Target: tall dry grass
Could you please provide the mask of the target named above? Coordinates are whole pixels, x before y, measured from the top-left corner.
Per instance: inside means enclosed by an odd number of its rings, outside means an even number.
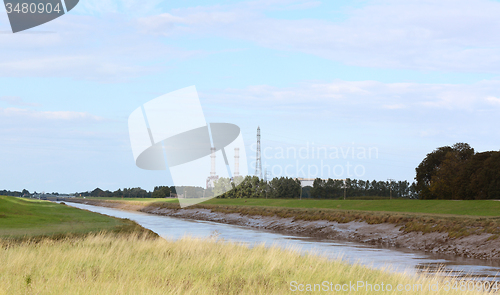
[[[210,239],[206,240],[187,238],[175,241],[160,239],[141,238],[136,235],[122,236],[112,236],[101,234],[75,239],[69,239],[57,241],[49,240],[33,243],[11,244],[4,242],[0,251],[0,294],[272,294],[303,293],[291,291],[291,282],[296,280],[297,284],[321,284],[325,281],[341,284],[360,281],[376,284],[391,284],[394,288],[393,292],[381,292],[385,294],[440,294],[428,290],[428,286],[441,280],[439,277],[413,277],[370,269],[359,265],[351,265],[340,261],[332,261],[316,256],[309,255],[304,256],[293,250],[283,250],[279,248],[259,246],[251,248],[241,245]],[[422,284],[423,290],[411,292],[399,292],[395,289],[398,284],[406,285]],[[344,294],[374,294],[363,289],[356,292],[340,292]],[[470,294],[473,292],[451,291],[446,294]],[[318,291],[305,293],[327,293]]]

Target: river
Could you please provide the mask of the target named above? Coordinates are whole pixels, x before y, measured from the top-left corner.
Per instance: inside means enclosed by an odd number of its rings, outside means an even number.
[[[477,277],[499,280],[500,268],[500,263],[496,262],[452,256],[434,255],[409,250],[378,247],[357,243],[315,239],[311,238],[287,235],[238,226],[205,221],[200,221],[183,219],[131,211],[68,202],[67,205],[111,216],[133,220],[142,226],[155,232],[163,238],[174,240],[186,236],[203,238],[216,236],[227,241],[244,243],[250,246],[258,244],[264,244],[268,246],[275,245],[285,248],[292,248],[299,249],[302,253],[313,252],[333,259],[340,258],[350,263],[359,263],[375,268],[398,272],[405,272],[410,274],[421,273],[434,273],[441,267],[448,276],[458,276],[469,275]]]

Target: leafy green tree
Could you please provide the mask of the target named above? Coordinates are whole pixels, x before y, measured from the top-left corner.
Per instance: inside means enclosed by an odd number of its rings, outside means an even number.
[[[229,178],[220,177],[220,178],[215,181],[214,182],[214,187],[213,191],[215,195],[219,195],[222,198],[229,198],[233,196],[232,193],[229,197],[229,195],[224,195],[225,193],[230,191],[232,188],[231,182]]]
[[[100,197],[104,195],[104,191],[102,189],[98,188],[97,188],[93,190],[90,195],[94,197]]]
[[[500,199],[500,152],[494,151],[488,151],[490,152],[477,153],[468,161],[467,165],[462,174],[462,179],[468,179],[468,185],[464,185],[461,191],[461,197],[468,199]]]
[[[455,181],[458,167],[462,168],[464,163],[474,155],[474,149],[470,147],[467,143],[457,143],[451,147],[449,146],[440,147],[428,154],[416,169],[416,187],[421,199],[452,198],[458,194],[452,190],[456,189],[454,182]]]
[[[325,182],[323,179],[317,178],[316,178],[313,183],[313,186],[311,190],[311,196],[314,198],[326,198],[327,192],[326,194]]]
[[[167,186],[156,186],[151,196],[153,197],[151,198],[166,198],[170,197],[170,188]]]

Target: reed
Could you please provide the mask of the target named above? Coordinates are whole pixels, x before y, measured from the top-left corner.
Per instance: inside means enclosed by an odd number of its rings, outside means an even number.
[[[154,239],[136,234],[113,236],[106,234],[91,234],[83,238],[70,238],[59,240],[42,240],[35,243],[28,241],[21,243],[0,242],[0,294],[289,294],[303,293],[292,290],[300,284],[323,284],[328,281],[337,284],[347,284],[360,281],[372,284],[391,284],[394,290],[383,294],[401,294],[396,289],[397,285],[408,286],[423,286],[418,290],[403,292],[407,294],[439,294],[429,290],[429,285],[439,283],[440,287],[444,286],[443,278],[438,276],[412,276],[371,269],[360,265],[352,265],[340,260],[331,260],[315,255],[301,255],[294,249],[284,250],[280,248],[259,246],[253,247],[222,241],[215,238],[205,239],[185,238],[173,241],[158,238]],[[354,292],[340,292],[346,294],[371,294],[375,292],[361,288]],[[473,294],[473,291],[452,290],[446,294]],[[307,293],[326,293],[319,291]]]

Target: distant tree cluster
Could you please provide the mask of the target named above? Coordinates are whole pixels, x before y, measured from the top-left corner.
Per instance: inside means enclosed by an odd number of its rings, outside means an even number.
[[[0,193],[0,195],[7,196],[13,196],[15,197],[22,196],[22,192],[16,191],[5,190],[1,190]]]
[[[317,178],[313,181],[313,186],[310,191],[310,196],[314,198],[329,199],[343,198],[345,193],[346,197],[361,197],[365,196],[390,197],[392,192],[392,197],[397,198],[417,198],[415,187],[407,181],[368,181],[352,179],[347,178],[344,185],[344,180],[340,179],[329,179],[325,180]]]
[[[274,178],[270,181],[266,183],[265,181],[255,176],[251,176],[241,177],[241,176],[234,179],[234,190],[230,178],[219,178],[214,184],[214,193],[220,198],[298,198],[300,195],[300,182],[291,178],[286,177]]]
[[[113,192],[107,190],[103,191],[101,188],[97,188],[92,191],[83,192],[79,192],[75,193],[75,196],[90,197],[102,197],[135,198],[163,198],[170,197],[170,193],[174,187],[162,186],[155,187],[153,192],[147,191],[139,187],[135,188],[129,188],[119,189]],[[175,192],[175,189],[172,191]]]
[[[299,198],[301,191],[301,186],[300,182],[301,181],[286,177],[281,177],[279,178],[273,178],[268,184],[268,197],[273,198]]]
[[[456,143],[456,145],[440,147],[428,154],[416,169],[416,189],[421,199],[454,199],[458,200],[487,199],[500,199],[500,152],[496,151],[491,151],[476,153],[473,148],[466,143]]]
[[[177,189],[177,193],[176,194],[178,197],[185,198],[197,198],[208,197],[212,194],[210,189],[206,190],[201,187],[195,186],[179,186],[170,188],[173,189],[173,192],[175,195],[175,189]]]
[[[302,193],[302,198],[313,198],[328,199],[343,198],[344,194],[344,181],[331,179],[325,180],[317,178],[313,183],[313,187],[308,186],[301,188],[300,180],[284,177],[274,178],[266,183],[265,181],[255,176],[245,176],[234,180],[234,190],[229,178],[221,178],[215,182],[214,193],[219,194],[219,198],[300,198]],[[390,182],[376,181],[367,181],[352,179],[347,179],[346,184],[345,191],[348,198],[366,196],[389,197],[392,189],[392,196],[395,198],[417,198],[414,187],[407,181]]]
[[[170,197],[171,191],[170,187],[166,186],[156,186],[154,189],[154,190],[151,195],[152,198],[165,198]]]
[[[233,184],[231,183],[231,179],[222,177],[215,181],[214,184],[213,193],[218,196],[218,198],[266,198],[266,189],[267,187],[265,181],[262,180],[255,176],[239,176],[234,179],[234,190],[233,188]]]

